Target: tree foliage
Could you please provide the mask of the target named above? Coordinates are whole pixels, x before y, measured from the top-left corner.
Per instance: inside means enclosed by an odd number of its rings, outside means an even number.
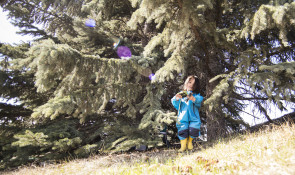
[[[215,139],[232,131],[237,131],[246,125],[240,115],[250,101],[270,120],[267,105],[275,104],[282,110],[286,109],[283,101],[294,104],[294,80],[295,68],[294,59],[295,1],[244,1],[198,0],[194,1],[174,0],[121,0],[87,0],[83,1],[63,0],[27,0],[23,1],[7,0],[0,5],[8,12],[13,24],[21,28],[21,33],[38,37],[33,43],[14,46],[2,43],[0,48],[1,54],[0,80],[1,84],[1,96],[7,99],[18,99],[20,106],[1,104],[1,138],[10,138],[1,143],[1,168],[18,165],[28,161],[38,161],[61,158],[68,155],[85,156],[98,150],[127,150],[134,146],[144,144],[151,146],[158,145],[161,141],[159,133],[166,125],[173,139],[176,135],[174,123],[176,115],[170,101],[188,75],[193,74],[199,77],[201,83],[200,92],[206,98],[200,115],[207,126],[209,139]],[[114,37],[121,37],[121,43],[131,49],[132,56],[129,60],[119,58],[112,46]],[[95,27],[84,26],[87,19],[95,20]],[[151,73],[155,73],[155,79],[151,81],[148,77]]]

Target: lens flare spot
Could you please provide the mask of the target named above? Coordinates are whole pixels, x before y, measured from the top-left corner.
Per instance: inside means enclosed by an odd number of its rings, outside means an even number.
[[[122,59],[127,59],[127,60],[131,58],[132,54],[130,50],[127,46],[119,46],[117,50],[117,55]]]
[[[114,38],[113,41],[114,41],[113,46],[114,50],[115,49],[120,45],[121,40],[118,38]]]
[[[152,81],[155,80],[156,77],[155,74],[154,75],[153,73],[149,75],[149,79]]]
[[[113,43],[113,46],[115,50],[118,46],[119,46],[120,42],[119,40],[117,43]]]
[[[95,27],[96,25],[96,23],[94,19],[88,19],[85,21],[85,25],[88,27]]]

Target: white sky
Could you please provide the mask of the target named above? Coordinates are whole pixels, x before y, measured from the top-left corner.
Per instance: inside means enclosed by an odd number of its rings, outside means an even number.
[[[11,24],[10,23],[7,18],[7,12],[3,12],[2,8],[0,8],[0,42],[5,43],[14,44],[21,43],[21,41],[27,41],[32,40],[32,37],[27,35],[25,36],[23,36],[15,33],[20,30],[19,29],[15,27]]]
[[[20,30],[11,24],[7,18],[7,12],[3,12],[2,8],[0,8],[0,42],[5,43],[14,44],[21,43],[21,41],[28,41],[32,40],[32,37],[30,36],[23,36],[15,33]],[[245,121],[251,125],[257,124],[263,122],[261,121],[265,121],[265,119],[261,119],[259,120],[257,119],[253,119],[253,117],[243,113],[242,116]],[[281,116],[292,111],[290,108],[289,111],[288,111],[281,113],[278,108],[277,110],[275,107],[271,107],[272,112],[271,112],[268,114],[272,117],[270,118],[276,118]],[[251,105],[244,110],[256,116],[262,116],[256,111],[258,110],[253,111],[253,106],[251,106]],[[0,102],[4,100],[0,98]]]
[[[23,36],[16,33],[19,29],[13,26],[9,21],[7,17],[8,13],[7,12],[3,12],[2,8],[0,8],[0,42],[3,43],[8,43],[14,45],[22,42],[22,41],[24,42],[32,40],[32,37],[30,36]],[[14,100],[7,101],[1,98],[0,97],[0,102],[5,102],[13,104],[18,104],[14,102]]]

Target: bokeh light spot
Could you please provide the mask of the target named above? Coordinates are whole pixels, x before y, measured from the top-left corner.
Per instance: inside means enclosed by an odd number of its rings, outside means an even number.
[[[88,27],[95,27],[96,25],[96,23],[94,19],[88,19],[85,21],[85,25]]]
[[[149,77],[149,78],[152,82],[156,77],[155,74],[150,74]]]
[[[122,59],[127,59],[131,58],[132,54],[130,50],[127,46],[119,46],[117,49],[117,55]]]

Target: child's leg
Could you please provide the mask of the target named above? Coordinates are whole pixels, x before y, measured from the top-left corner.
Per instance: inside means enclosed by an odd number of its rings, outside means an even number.
[[[187,142],[189,134],[188,123],[189,122],[180,122],[180,123],[176,125],[178,130],[178,136],[180,140],[181,146],[182,147],[178,150],[180,151],[181,151],[181,152],[186,150],[187,146]]]
[[[189,123],[187,122],[179,122],[181,123],[177,123],[176,126],[178,130],[178,136],[180,140],[185,140],[183,139],[188,138],[189,134]]]
[[[193,138],[195,138],[199,136],[199,134],[200,130],[198,129],[199,125],[199,122],[190,122],[189,125],[189,130],[188,145],[188,149],[191,150],[193,149],[193,143],[192,145]]]
[[[189,135],[191,138],[195,138],[199,136],[200,130],[200,123],[198,122],[191,121],[189,124]]]

